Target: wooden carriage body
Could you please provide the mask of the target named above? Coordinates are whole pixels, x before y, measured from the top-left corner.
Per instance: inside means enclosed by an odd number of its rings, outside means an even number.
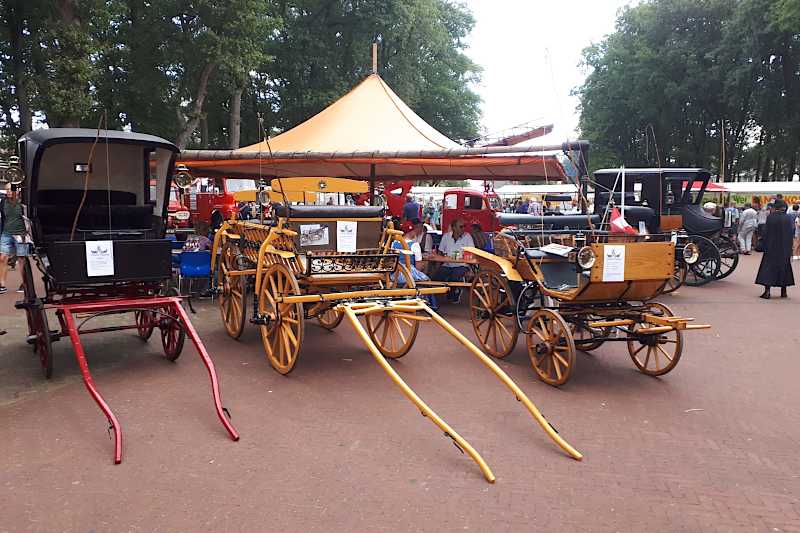
[[[610,341],[625,341],[635,365],[645,374],[656,376],[672,371],[682,352],[682,331],[710,327],[688,324],[694,319],[677,317],[665,306],[652,300],[661,293],[675,272],[676,245],[671,235],[623,235],[591,230],[578,230],[557,235],[506,231],[495,236],[493,253],[467,247],[479,264],[479,272],[472,284],[470,304],[473,328],[484,350],[495,357],[504,357],[513,351],[519,333],[524,333],[531,362],[540,379],[554,386],[565,384],[574,370],[576,349],[591,351]],[[540,245],[545,241],[559,240],[561,249]]]

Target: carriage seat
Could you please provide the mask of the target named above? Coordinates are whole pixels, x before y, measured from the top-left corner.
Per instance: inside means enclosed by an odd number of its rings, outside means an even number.
[[[77,227],[84,230],[116,229],[151,229],[153,209],[152,205],[136,206],[136,194],[123,191],[110,191],[111,209],[111,222],[109,226],[109,191],[101,190],[89,190],[79,216]],[[70,232],[79,205],[83,194],[83,190],[46,190],[39,193],[34,215],[45,235],[65,234]]]
[[[547,258],[552,261],[536,263],[539,267],[544,277],[543,283],[548,289],[561,291],[574,289],[579,287],[579,272],[575,263],[567,259],[553,254],[549,254],[537,248],[526,248],[524,251],[526,257],[531,260],[538,260]]]
[[[291,205],[288,209],[288,214],[290,218],[297,218],[318,219],[322,218],[339,219],[356,219],[379,218],[383,217],[385,209],[381,206],[360,206],[338,205]],[[276,204],[273,209],[277,216],[282,217],[287,217],[287,209],[285,205],[281,204]]]

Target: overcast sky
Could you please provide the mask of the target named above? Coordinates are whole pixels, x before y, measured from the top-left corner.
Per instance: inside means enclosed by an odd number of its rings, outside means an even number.
[[[568,137],[574,138],[578,121],[577,98],[570,96],[571,90],[582,83],[587,73],[579,65],[583,48],[599,41],[607,34],[613,31],[618,9],[626,5],[635,4],[636,0],[465,0],[466,5],[472,10],[476,23],[470,38],[468,55],[484,69],[481,84],[477,89],[484,102],[482,124],[489,134],[530,121],[535,121],[536,125],[555,124],[555,131],[547,137],[547,141],[560,142]]]

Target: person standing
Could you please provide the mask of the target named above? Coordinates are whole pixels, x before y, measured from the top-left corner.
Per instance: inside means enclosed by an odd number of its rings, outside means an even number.
[[[532,215],[541,216],[543,215],[543,211],[541,202],[540,202],[535,198],[529,203],[528,213]]]
[[[528,214],[529,208],[529,202],[526,198],[522,203],[518,205],[515,212],[518,214]]]
[[[781,288],[780,298],[787,298],[787,286],[793,286],[794,282],[791,261],[794,232],[794,227],[789,217],[786,213],[787,205],[782,199],[776,199],[772,211],[768,216],[765,226],[762,246],[764,251],[755,283],[764,286],[764,291],[759,297],[766,299],[770,299],[770,287],[776,286]]]
[[[740,217],[739,221],[738,236],[740,249],[744,255],[750,255],[752,246],[753,234],[757,226],[758,214],[755,209],[753,209],[750,203],[746,203],[745,208]]]
[[[415,219],[420,219],[422,215],[421,211],[420,206],[417,202],[415,202],[412,196],[408,195],[406,199],[406,202],[403,207],[403,221],[409,221]]]
[[[7,292],[6,286],[9,257],[13,250],[19,258],[27,256],[29,243],[28,234],[24,212],[24,207],[18,196],[18,192],[9,182],[6,186],[6,195],[0,202],[0,249],[0,294]],[[23,292],[21,285],[17,292]]]

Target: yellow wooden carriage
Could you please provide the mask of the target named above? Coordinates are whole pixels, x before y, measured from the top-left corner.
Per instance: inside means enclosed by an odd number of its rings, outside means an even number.
[[[513,351],[520,331],[524,333],[531,362],[541,380],[551,385],[560,386],[570,378],[576,366],[576,350],[591,351],[610,341],[625,341],[633,362],[641,372],[653,376],[665,375],[677,365],[683,350],[683,332],[711,327],[707,325],[690,324],[694,319],[678,317],[665,305],[654,301],[674,274],[676,258],[690,263],[698,259],[697,247],[676,234],[632,236],[622,236],[594,230],[559,231],[559,247],[544,243],[553,240],[552,235],[507,230],[494,237],[494,254],[474,248],[465,249],[479,261],[479,273],[472,283],[470,300],[471,318],[474,330],[485,352],[500,359]]]
[[[286,375],[295,367],[305,332],[305,319],[315,319],[324,328],[332,330],[346,317],[381,367],[423,414],[444,431],[445,435],[478,464],[487,480],[494,481],[494,475],[475,449],[430,409],[396,372],[387,360],[402,357],[413,347],[421,321],[434,321],[467,348],[512,392],[553,440],[574,459],[582,456],[557,434],[521,389],[488,357],[476,346],[427,306],[423,298],[426,294],[443,294],[447,287],[415,287],[402,234],[385,221],[382,207],[323,205],[273,205],[273,216],[268,220],[231,220],[225,222],[215,236],[212,267],[216,271],[221,315],[228,336],[240,338],[249,313],[250,321],[259,327],[266,355],[273,368]],[[282,194],[316,187],[316,191],[333,192],[343,187],[352,192],[354,181],[329,178],[314,178],[318,183],[302,178],[284,178],[277,184]]]

